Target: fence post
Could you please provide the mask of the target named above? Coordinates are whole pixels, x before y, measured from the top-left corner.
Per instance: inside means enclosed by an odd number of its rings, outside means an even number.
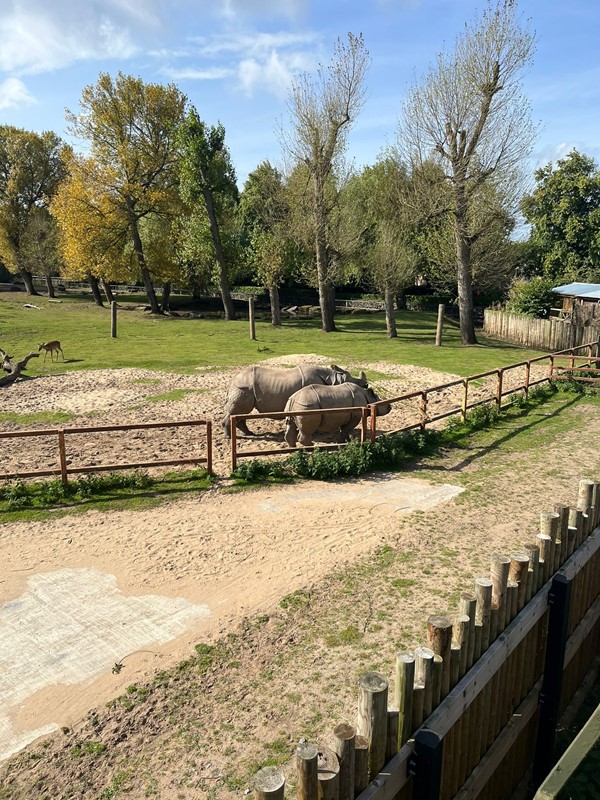
[[[436,333],[435,346],[442,346],[442,337],[444,320],[445,308],[445,304],[438,304],[438,313]]]
[[[258,771],[255,777],[255,796],[256,800],[284,800],[285,779],[283,774],[277,767],[265,767]]]
[[[371,420],[370,439],[373,443],[376,439],[376,425],[377,409],[375,405],[371,405],[370,408],[371,415],[370,418]]]
[[[249,319],[250,337],[251,341],[256,339],[255,328],[255,315],[254,304],[255,300],[254,296],[250,296],[248,300],[249,306]]]
[[[463,382],[464,386],[463,398],[462,399],[461,411],[462,421],[465,422],[467,417],[468,399],[468,378],[465,378]]]
[[[501,410],[502,404],[503,380],[503,374],[504,370],[501,368],[497,370],[498,377],[497,384],[497,388],[496,403],[498,410]]]
[[[64,487],[68,486],[68,474],[66,456],[65,434],[63,428],[58,431],[59,455],[60,461],[61,479]]]
[[[368,407],[361,407],[361,429],[360,442],[362,443],[366,442],[367,438],[367,413]]]
[[[427,422],[427,418],[428,396],[427,391],[423,391],[421,395],[420,404],[420,422],[421,430],[425,430]]]
[[[117,338],[117,305],[116,301],[111,301],[111,338]]]
[[[369,778],[373,779],[385,765],[385,759],[387,732],[387,718],[388,680],[377,672],[367,672],[362,675],[359,680],[358,715],[357,733],[369,739]]]
[[[438,800],[440,794],[442,769],[443,739],[433,730],[424,729],[417,732],[415,737],[414,756],[412,760],[412,772],[414,776],[413,791],[413,796],[421,800]]]
[[[554,765],[554,749],[555,731],[558,718],[566,646],[571,592],[571,581],[564,575],[559,573],[554,576],[548,597],[549,609],[548,632],[543,681],[539,699],[539,717],[537,738],[532,775],[532,789],[534,794]]]
[[[231,452],[231,469],[233,473],[236,470],[237,464],[237,419],[235,415],[230,416],[230,430]]]
[[[549,363],[548,380],[551,381],[553,380],[554,372],[554,356],[553,354],[549,356]]]
[[[524,395],[526,401],[529,395],[530,374],[531,370],[531,362],[527,361],[525,365],[525,378]]]
[[[298,800],[317,800],[318,796],[318,746],[308,743],[303,743],[297,748],[296,753],[297,781],[297,794]]]
[[[206,424],[207,450],[207,471],[209,474],[212,473],[212,421],[207,419]]]

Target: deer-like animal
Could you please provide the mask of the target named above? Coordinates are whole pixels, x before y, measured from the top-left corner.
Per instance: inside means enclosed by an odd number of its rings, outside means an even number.
[[[56,353],[57,361],[59,360],[59,350],[62,355],[64,362],[64,354],[59,341],[55,340],[44,343],[40,343],[38,348],[38,352],[44,350],[45,352],[44,363],[46,360],[49,351],[51,355],[51,362],[53,359],[53,354]]]

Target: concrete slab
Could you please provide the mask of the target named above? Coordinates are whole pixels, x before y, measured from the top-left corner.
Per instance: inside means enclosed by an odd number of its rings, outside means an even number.
[[[298,487],[292,492],[282,494],[275,499],[257,503],[258,508],[266,512],[276,514],[291,508],[306,506],[326,500],[332,503],[350,503],[363,506],[386,505],[395,511],[402,511],[427,510],[452,499],[465,490],[460,487],[447,484],[433,485],[424,480],[387,475],[370,480],[328,483],[322,482],[304,488]]]
[[[65,569],[38,574],[28,579],[26,592],[0,609],[0,759],[8,757],[36,738],[57,729],[55,724],[23,732],[14,731],[10,714],[36,692],[49,686],[79,684],[111,669],[127,655],[148,646],[163,644],[175,638],[200,619],[211,616],[207,605],[196,605],[184,599],[174,599],[155,595],[127,596],[120,592],[115,577],[92,567],[88,569]]]

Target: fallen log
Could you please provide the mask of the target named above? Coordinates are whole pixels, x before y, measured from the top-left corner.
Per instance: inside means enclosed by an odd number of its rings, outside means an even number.
[[[1,377],[0,378],[0,387],[6,386],[15,382],[21,375],[22,371],[26,369],[27,364],[31,358],[39,357],[39,352],[32,352],[19,362],[13,362],[11,357],[5,351],[0,348],[0,355],[2,358],[2,368],[7,374]]]

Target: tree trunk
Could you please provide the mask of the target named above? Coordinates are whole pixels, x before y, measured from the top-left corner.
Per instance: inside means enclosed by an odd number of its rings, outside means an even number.
[[[328,264],[327,251],[327,217],[324,204],[324,192],[322,184],[318,176],[314,174],[314,209],[315,231],[315,249],[319,297],[323,332],[332,332],[336,330],[334,318],[335,310],[335,287],[327,279]]]
[[[397,292],[396,299],[396,307],[398,311],[406,310],[406,293],[405,289],[401,289]]]
[[[100,290],[98,279],[92,274],[88,272],[87,279],[90,284],[95,303],[95,304],[103,308],[104,304]]]
[[[32,352],[24,359],[16,364],[12,362],[11,357],[6,354],[7,353],[0,348],[0,355],[2,359],[1,364],[2,369],[9,374],[0,377],[0,387],[12,384],[20,377],[21,373],[26,367],[29,360],[36,357],[39,357],[39,352]]]
[[[56,296],[54,287],[51,276],[50,275],[46,275],[47,294],[48,298],[55,298],[55,295]]]
[[[103,289],[108,303],[111,304],[115,301],[115,298],[109,283],[106,279],[103,278],[99,280]]]
[[[386,324],[387,338],[396,338],[398,337],[395,319],[395,296],[393,290],[389,287],[385,287],[385,304]]]
[[[231,296],[225,256],[220,236],[219,228],[210,190],[206,188],[202,190],[211,231],[211,235],[219,269],[219,286],[225,314],[225,319],[229,321],[236,318],[234,306]]]
[[[137,261],[140,273],[146,292],[149,301],[151,312],[159,315],[160,309],[149,271],[145,261],[142,242],[139,232],[138,220],[132,210],[130,210],[129,220],[133,246]]]
[[[23,268],[19,267],[18,270],[21,277],[25,285],[26,293],[30,296],[38,296],[39,294],[35,288],[33,282],[33,277],[31,272]]]
[[[170,311],[170,302],[171,286],[170,282],[165,282],[162,289],[161,305],[161,309],[163,313]]]
[[[464,187],[458,186],[456,192],[456,209],[454,217],[456,251],[457,261],[457,280],[459,307],[459,317],[462,345],[470,345],[477,344],[474,325],[471,265],[471,245],[467,231],[467,205],[464,193]]]
[[[272,325],[277,327],[282,325],[281,324],[280,305],[278,288],[276,284],[269,286],[269,292],[271,313]]]

